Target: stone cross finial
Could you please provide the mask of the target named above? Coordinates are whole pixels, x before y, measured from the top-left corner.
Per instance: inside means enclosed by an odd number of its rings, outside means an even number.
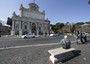
[[[33,0],[33,3],[35,3],[35,0]]]

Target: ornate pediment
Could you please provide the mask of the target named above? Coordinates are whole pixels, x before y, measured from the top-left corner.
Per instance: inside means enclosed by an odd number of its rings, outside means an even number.
[[[29,6],[29,7],[31,10],[38,11],[39,10],[39,6],[38,5],[34,3],[30,3]]]

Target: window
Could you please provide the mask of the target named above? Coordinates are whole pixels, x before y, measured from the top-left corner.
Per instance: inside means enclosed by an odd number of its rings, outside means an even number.
[[[41,27],[39,25],[39,30],[41,30]]]
[[[16,21],[15,24],[15,29],[17,29],[18,31],[19,27],[19,21]]]
[[[27,25],[25,25],[25,29],[27,29]]]

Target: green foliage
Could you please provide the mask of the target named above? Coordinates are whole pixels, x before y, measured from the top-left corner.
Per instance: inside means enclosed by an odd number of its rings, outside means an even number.
[[[85,22],[86,24],[90,24],[90,22]]]
[[[60,28],[61,30],[64,26],[64,23],[57,23],[54,25],[51,24],[50,26],[53,27],[51,29],[56,33],[58,33]]]
[[[12,19],[8,17],[7,21],[7,25],[8,25],[12,26]]]
[[[74,33],[72,32],[74,32],[76,28],[75,25],[72,25],[70,29],[70,32]]]
[[[54,25],[51,24],[50,26],[53,28],[51,28],[53,32],[54,30],[54,33],[63,33],[72,32],[72,33],[76,30],[80,30],[81,29],[81,25],[86,24],[90,24],[90,22],[76,22],[78,23],[71,25],[71,23],[70,25],[68,21],[66,24],[62,23],[57,23]]]
[[[65,34],[63,33],[68,33],[67,30],[59,30],[59,33]]]
[[[61,29],[64,25],[64,23],[56,23],[55,27],[58,29]]]
[[[83,22],[80,22],[76,23],[76,25],[82,25],[86,23]]]

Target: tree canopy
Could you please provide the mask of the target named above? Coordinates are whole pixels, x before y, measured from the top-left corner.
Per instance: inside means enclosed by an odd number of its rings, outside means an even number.
[[[50,25],[52,30],[56,33],[58,33],[58,30],[63,28],[64,27],[64,23],[57,23],[54,25],[50,24],[52,25]]]
[[[83,22],[77,22],[76,25],[82,25],[86,23]]]
[[[85,22],[86,24],[90,24],[90,22]]]
[[[9,16],[7,19],[7,25],[13,26],[12,25],[12,20]]]

